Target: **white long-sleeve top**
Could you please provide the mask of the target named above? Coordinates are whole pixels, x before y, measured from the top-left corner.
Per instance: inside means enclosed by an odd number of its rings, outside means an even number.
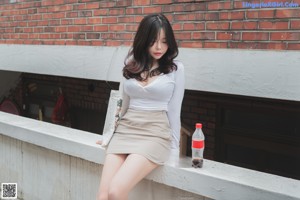
[[[130,108],[137,110],[162,110],[166,111],[168,117],[173,138],[172,143],[172,148],[179,148],[180,132],[181,124],[180,117],[182,101],[183,99],[185,86],[184,67],[181,62],[176,61],[177,68],[178,69],[168,74],[161,74],[155,79],[151,82],[145,86],[143,86],[135,79],[125,79],[123,82],[123,94],[122,115]]]

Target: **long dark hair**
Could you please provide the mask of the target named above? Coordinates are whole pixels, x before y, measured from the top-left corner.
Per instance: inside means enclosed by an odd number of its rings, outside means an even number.
[[[161,29],[163,29],[165,33],[168,49],[166,53],[158,60],[158,67],[150,72],[149,77],[153,76],[158,75],[162,73],[167,74],[177,69],[177,67],[173,60],[178,54],[178,48],[172,28],[167,18],[162,14],[152,14],[143,18],[139,26],[135,36],[132,48],[130,50],[125,62],[125,65],[123,69],[123,76],[128,79],[130,78],[134,78],[140,81],[147,79],[148,75],[145,79],[141,77],[141,73],[145,71],[150,71],[150,68],[153,61],[151,56],[149,53],[149,48],[153,45],[157,38],[159,34]]]

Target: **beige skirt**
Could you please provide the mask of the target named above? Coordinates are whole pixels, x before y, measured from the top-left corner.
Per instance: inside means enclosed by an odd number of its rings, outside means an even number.
[[[138,154],[143,156],[155,163],[161,165],[168,159],[170,153],[171,145],[171,139],[172,139],[170,126],[166,111],[142,111],[138,110],[128,109],[125,115],[121,119],[117,128],[108,146],[106,153],[109,154]]]

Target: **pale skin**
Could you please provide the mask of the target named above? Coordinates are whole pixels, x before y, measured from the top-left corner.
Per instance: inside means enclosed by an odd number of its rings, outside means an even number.
[[[140,155],[136,154],[107,154],[105,160],[98,193],[97,200],[127,200],[129,193],[133,188],[133,187],[158,166],[158,165],[152,162],[146,158]],[[168,51],[168,46],[166,42],[164,30],[162,28],[160,32],[157,39],[154,43],[149,49],[149,54],[153,57],[152,70],[158,66],[158,60]],[[157,76],[152,77],[148,77],[145,81],[139,83],[144,86],[147,85],[157,78]],[[96,143],[101,145],[101,141],[97,141]]]

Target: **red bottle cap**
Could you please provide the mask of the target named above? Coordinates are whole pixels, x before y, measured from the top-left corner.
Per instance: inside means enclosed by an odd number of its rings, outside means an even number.
[[[202,123],[196,123],[196,128],[200,128],[201,130],[202,126]]]

